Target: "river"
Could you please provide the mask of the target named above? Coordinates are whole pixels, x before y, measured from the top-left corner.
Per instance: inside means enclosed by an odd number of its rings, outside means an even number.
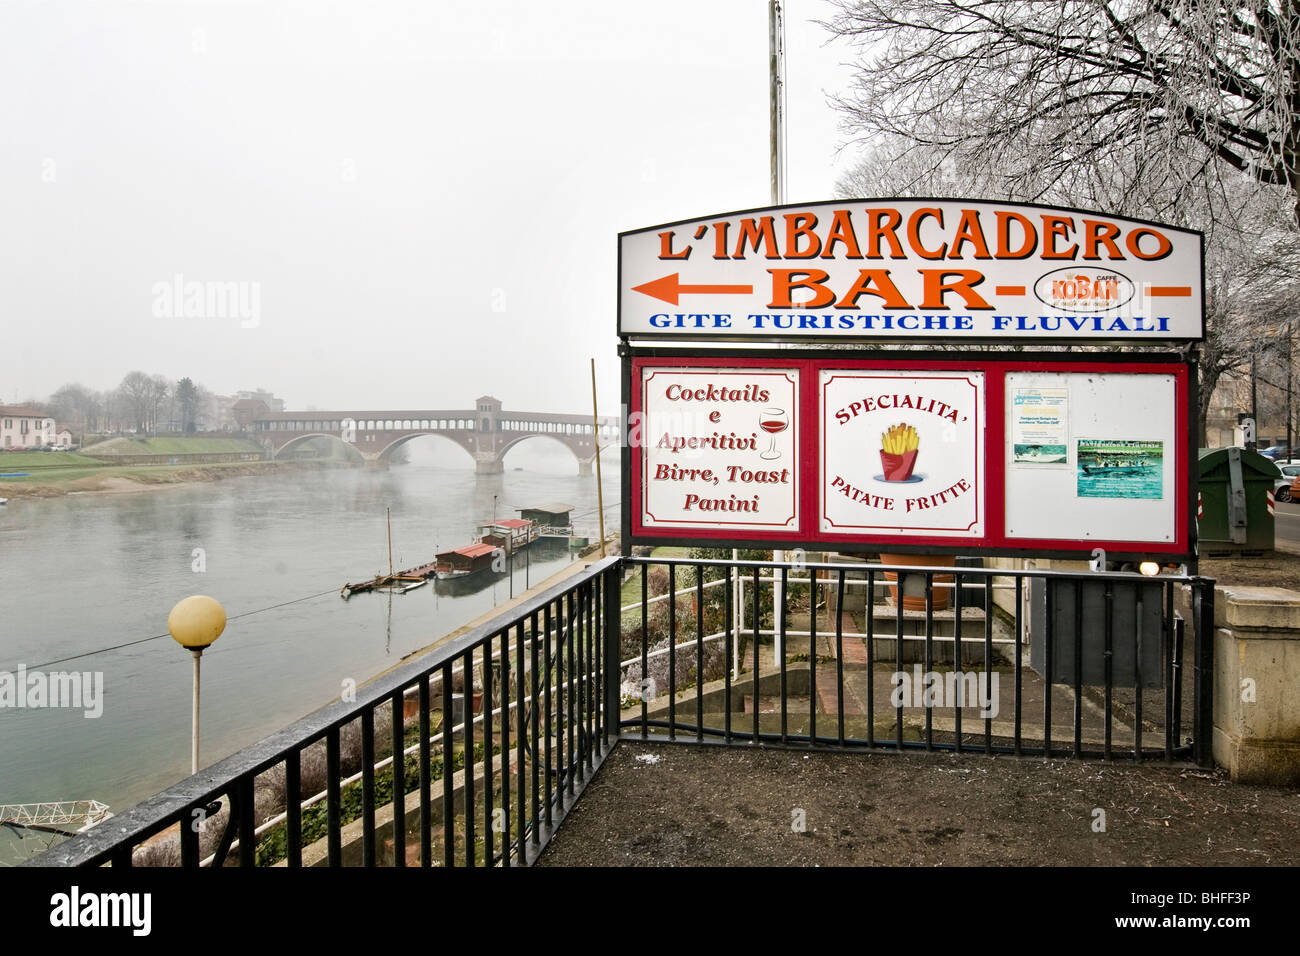
[[[0,709],[0,804],[97,798],[118,812],[189,774],[191,657],[168,636],[68,661],[64,658],[165,633],[167,614],[179,599],[202,592],[221,600],[231,621],[202,659],[202,764],[210,764],[332,701],[348,680],[364,681],[519,592],[574,560],[563,548],[534,549],[531,560],[477,593],[452,597],[430,584],[404,595],[362,594],[344,602],[337,592],[344,582],[362,580],[387,567],[385,508],[392,508],[393,563],[398,569],[428,562],[436,551],[469,543],[478,523],[493,517],[518,517],[515,509],[557,501],[572,504],[577,534],[597,535],[596,478],[579,476],[569,453],[537,441],[510,454],[504,475],[476,477],[462,453],[432,439],[413,443],[413,462],[386,470],[343,469],[240,478],[133,493],[12,501],[0,514],[0,670],[102,672],[102,716],[89,718],[79,709]],[[42,847],[49,838],[31,834],[22,840],[0,827],[0,866]],[[616,460],[606,462],[604,488],[607,529],[617,527],[619,484]]]

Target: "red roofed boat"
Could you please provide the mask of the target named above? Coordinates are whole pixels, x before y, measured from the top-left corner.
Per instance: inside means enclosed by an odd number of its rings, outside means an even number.
[[[435,560],[436,575],[438,580],[444,580],[463,577],[486,570],[492,566],[498,547],[489,543],[479,542],[477,543],[437,554]]]

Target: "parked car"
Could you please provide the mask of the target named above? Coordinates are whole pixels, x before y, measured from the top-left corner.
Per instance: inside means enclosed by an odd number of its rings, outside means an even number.
[[[1260,450],[1259,454],[1276,461],[1290,460],[1295,451],[1293,447],[1285,445],[1275,445]]]
[[[1300,501],[1300,497],[1295,497],[1293,493],[1293,484],[1295,479],[1300,478],[1300,460],[1294,460],[1284,463],[1278,463],[1281,476],[1275,482],[1274,496],[1276,501],[1284,502],[1289,501]]]

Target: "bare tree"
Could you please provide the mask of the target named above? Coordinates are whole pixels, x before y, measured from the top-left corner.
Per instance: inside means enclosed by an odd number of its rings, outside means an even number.
[[[154,383],[146,373],[136,370],[127,374],[117,388],[116,394],[121,406],[118,414],[124,421],[128,420],[134,423],[137,432],[144,433],[150,421],[153,407]]]
[[[1285,193],[1293,222],[1300,222],[1300,10],[1292,0],[1238,0],[1230,3],[1199,0],[831,0],[837,11],[825,27],[860,44],[866,57],[855,91],[840,100],[851,128],[864,136],[899,134],[919,150],[961,155],[970,167],[981,167],[1026,199],[1091,176],[1116,172],[1127,183],[1165,181],[1171,201],[1216,184],[1230,170]]]
[[[172,393],[172,388],[169,380],[160,374],[150,375],[148,399],[150,431],[156,433],[163,408],[168,406]]]
[[[97,425],[98,409],[99,402],[95,392],[78,383],[68,383],[58,389],[51,395],[48,405],[52,413],[61,424],[73,425],[83,433]]]

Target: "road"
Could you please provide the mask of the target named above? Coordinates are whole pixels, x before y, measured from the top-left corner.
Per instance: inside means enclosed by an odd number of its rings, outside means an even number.
[[[1275,511],[1275,546],[1280,550],[1284,550],[1300,552],[1300,505],[1293,502],[1277,503]]]

